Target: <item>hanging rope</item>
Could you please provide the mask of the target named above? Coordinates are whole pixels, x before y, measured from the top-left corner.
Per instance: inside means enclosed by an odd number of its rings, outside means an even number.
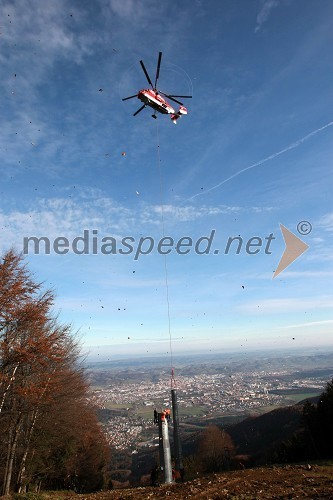
[[[171,331],[170,306],[169,295],[168,272],[167,263],[167,256],[168,255],[164,254],[164,260],[165,282],[166,293],[167,311],[168,322],[169,344],[170,358],[171,380],[171,387],[172,389],[175,385],[174,371],[173,364],[172,336]],[[165,233],[164,208],[164,190],[162,170],[161,165],[160,150],[160,146],[159,129],[157,120],[156,119],[157,142],[157,160],[159,175],[160,199],[161,212],[162,228],[162,235],[164,239]]]

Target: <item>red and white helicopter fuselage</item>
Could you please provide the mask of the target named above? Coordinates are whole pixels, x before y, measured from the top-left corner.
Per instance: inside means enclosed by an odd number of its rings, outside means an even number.
[[[173,122],[176,123],[177,119],[182,115],[187,115],[187,108],[181,105],[177,112],[170,104],[170,103],[159,94],[159,92],[152,89],[143,89],[139,91],[137,96],[144,104],[149,106],[159,113],[164,114],[170,114]]]

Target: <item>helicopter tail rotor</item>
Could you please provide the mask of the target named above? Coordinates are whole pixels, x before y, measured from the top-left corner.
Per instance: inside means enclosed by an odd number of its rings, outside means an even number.
[[[179,119],[181,115],[180,116],[177,112],[177,114],[172,114],[171,117],[171,121],[175,124],[177,124],[177,120]]]
[[[171,119],[174,124],[176,124],[178,119],[183,115],[185,115],[187,114],[187,110],[184,106],[180,106],[180,107],[177,113],[171,115]]]

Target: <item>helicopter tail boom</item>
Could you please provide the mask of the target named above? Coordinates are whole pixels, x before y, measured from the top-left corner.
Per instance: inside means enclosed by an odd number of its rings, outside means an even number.
[[[187,114],[187,110],[184,106],[180,106],[180,107],[177,113],[171,115],[171,120],[172,120],[174,124],[176,124],[178,119],[183,115],[185,115]]]

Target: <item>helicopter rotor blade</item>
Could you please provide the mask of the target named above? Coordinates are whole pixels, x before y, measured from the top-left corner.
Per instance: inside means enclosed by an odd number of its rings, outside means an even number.
[[[192,98],[192,96],[180,95],[170,95],[167,97],[173,97],[188,98]]]
[[[182,106],[183,106],[183,103],[179,101],[176,99],[174,99],[174,98],[167,95],[166,97],[168,97],[168,98]]]
[[[130,96],[122,99],[122,101],[127,101],[125,100],[131,99],[138,96],[137,95],[137,94]]]
[[[140,63],[142,68],[144,72],[148,82],[151,86],[154,90],[154,88],[148,73],[142,60],[140,60]]]
[[[134,116],[135,116],[143,110],[146,106],[146,104],[145,104],[139,108],[133,115]]]
[[[156,71],[156,75],[155,80],[154,89],[156,89],[157,81],[159,77],[161,61],[162,56],[162,52],[159,52],[157,67]]]
[[[163,91],[159,91],[159,93],[170,99],[175,102],[179,104],[179,105],[183,105],[183,103],[179,101],[176,99],[175,99],[171,96],[162,92]]]

